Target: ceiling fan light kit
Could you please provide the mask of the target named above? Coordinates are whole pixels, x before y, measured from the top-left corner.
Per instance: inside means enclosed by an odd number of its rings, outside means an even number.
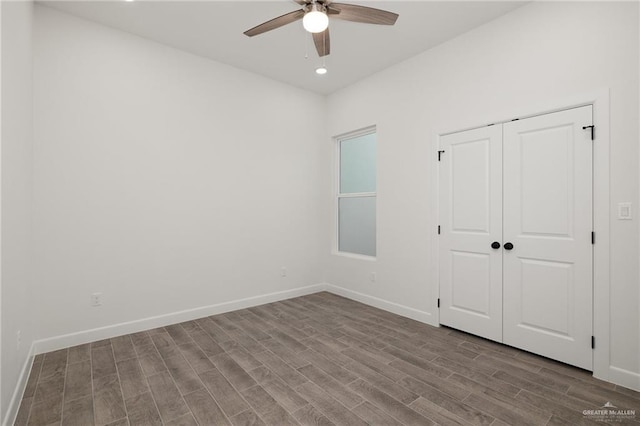
[[[316,3],[313,3],[310,8],[305,14],[303,18],[303,26],[305,30],[311,33],[320,33],[324,31],[328,28],[329,23],[329,19],[326,13],[324,6],[320,6]]]
[[[246,36],[253,37],[302,19],[304,28],[312,34],[315,46],[319,56],[324,57],[330,53],[329,19],[337,19],[354,22],[382,25],[394,25],[398,17],[396,13],[364,6],[340,3],[334,3],[330,0],[293,0],[304,8],[277,17],[254,27],[244,32]]]

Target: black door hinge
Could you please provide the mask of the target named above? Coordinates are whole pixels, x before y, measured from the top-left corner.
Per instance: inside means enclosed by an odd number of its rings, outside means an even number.
[[[592,141],[595,140],[595,127],[594,125],[590,125],[588,126],[583,126],[582,128],[583,130],[590,129],[591,131],[591,139]]]
[[[441,227],[442,226],[438,225],[438,235],[442,234],[441,233]]]
[[[440,308],[440,298],[438,298],[437,301],[437,307]]]
[[[439,150],[438,153],[438,161],[441,161],[441,156],[445,151],[443,150]]]
[[[594,349],[595,349],[595,336],[591,336],[591,348]]]
[[[592,232],[591,235],[591,243],[594,244],[595,244],[595,232]]]

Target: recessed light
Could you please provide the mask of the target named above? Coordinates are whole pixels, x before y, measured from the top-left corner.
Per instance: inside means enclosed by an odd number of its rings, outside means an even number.
[[[328,71],[326,67],[322,66],[320,67],[319,67],[314,71],[319,75],[323,75],[327,73]]]

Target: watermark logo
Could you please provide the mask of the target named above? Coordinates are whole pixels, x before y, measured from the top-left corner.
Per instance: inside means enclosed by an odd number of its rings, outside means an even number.
[[[598,422],[617,423],[632,421],[636,419],[636,410],[626,409],[620,408],[608,401],[603,406],[596,409],[587,409],[582,412],[585,419]]]

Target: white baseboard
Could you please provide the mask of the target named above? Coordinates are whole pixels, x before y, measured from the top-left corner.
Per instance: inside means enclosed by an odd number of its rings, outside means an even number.
[[[609,366],[609,376],[607,380],[618,385],[640,392],[640,373],[634,372],[624,369],[612,366]]]
[[[35,353],[35,345],[32,343],[27,357],[23,365],[14,391],[8,406],[6,414],[2,422],[2,426],[10,426],[14,424],[28,380]]]
[[[310,294],[326,290],[324,283],[310,286],[277,292],[206,306],[176,312],[98,328],[68,334],[34,341],[35,354],[39,354],[100,340],[183,322],[232,311]]]
[[[35,341],[32,346],[32,354],[35,355],[100,340],[133,333],[223,313],[319,292],[326,291],[375,307],[434,326],[439,326],[432,314],[372,296],[350,290],[329,283],[320,283],[314,285],[231,301],[166,314],[82,331]]]
[[[378,308],[402,316],[433,326],[439,326],[439,325],[434,315],[428,312],[422,311],[372,296],[347,289],[331,284],[327,283],[325,289],[328,292]]]

